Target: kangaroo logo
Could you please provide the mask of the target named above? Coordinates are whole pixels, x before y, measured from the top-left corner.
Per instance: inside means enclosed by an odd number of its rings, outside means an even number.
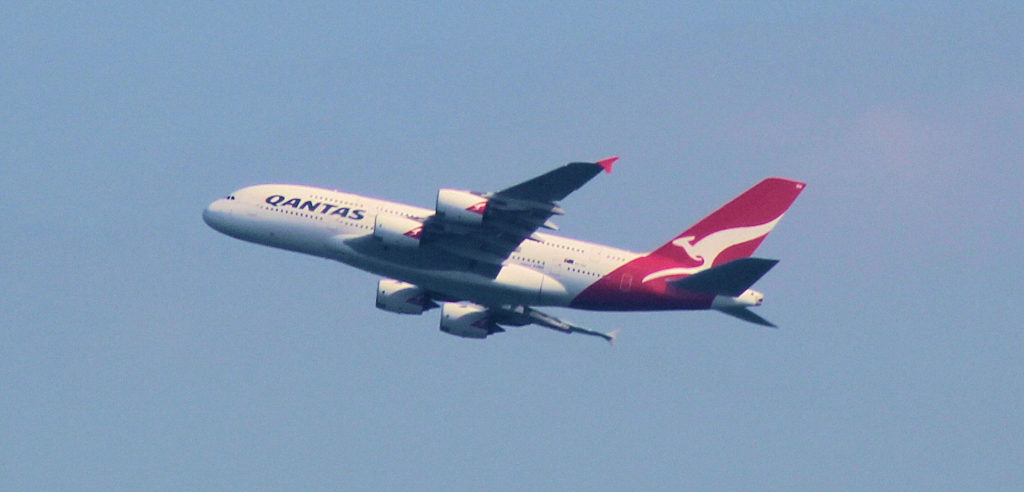
[[[642,283],[669,276],[693,274],[711,267],[719,255],[728,248],[765,236],[770,232],[782,217],[781,216],[769,222],[759,225],[720,230],[709,235],[694,243],[695,236],[684,236],[673,240],[671,244],[680,248],[694,261],[700,262],[698,266],[688,267],[678,267],[661,270],[650,274],[643,278]]]

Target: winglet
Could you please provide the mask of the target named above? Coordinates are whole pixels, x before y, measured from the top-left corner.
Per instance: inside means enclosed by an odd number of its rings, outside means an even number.
[[[613,164],[620,158],[618,156],[614,156],[595,162],[603,168],[606,173],[611,173]]]
[[[607,338],[605,339],[610,343],[608,344],[614,345],[618,334],[619,334],[620,330],[617,329],[608,333],[606,333]]]

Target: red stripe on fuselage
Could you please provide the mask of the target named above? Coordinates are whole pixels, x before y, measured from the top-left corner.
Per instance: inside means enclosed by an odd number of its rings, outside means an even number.
[[[710,308],[714,296],[686,291],[669,285],[664,278],[654,279],[646,283],[642,283],[643,278],[651,272],[678,266],[675,261],[656,255],[648,255],[636,259],[620,267],[589,286],[571,301],[569,306],[573,308],[600,311],[644,311],[667,310],[697,310]]]

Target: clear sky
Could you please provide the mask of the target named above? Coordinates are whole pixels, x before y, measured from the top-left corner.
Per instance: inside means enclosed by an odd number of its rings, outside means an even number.
[[[1024,489],[1024,284],[1024,10],[1017,2],[938,3],[906,8],[871,2],[821,8],[778,3],[672,3],[560,2],[505,6],[452,3],[25,2],[0,8],[0,231],[0,489],[279,489],[578,490]],[[594,313],[553,309],[552,313],[599,330],[623,329],[617,345],[529,326],[476,342],[439,333],[437,311],[415,318],[374,309],[375,277],[344,265],[233,240],[210,229],[200,219],[205,204],[245,185],[278,181],[318,185],[431,207],[437,187],[496,190],[569,162],[620,154],[614,174],[602,175],[564,202],[563,234],[638,251],[655,247],[767,175],[801,179],[809,186],[758,253],[783,261],[756,286],[768,295],[758,312],[782,328],[762,329],[716,313]]]

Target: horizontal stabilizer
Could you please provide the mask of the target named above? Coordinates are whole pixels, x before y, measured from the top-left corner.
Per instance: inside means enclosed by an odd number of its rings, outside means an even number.
[[[751,258],[741,258],[694,274],[683,278],[667,281],[672,286],[693,292],[734,297],[739,296],[771,269],[779,260],[774,260],[749,257]]]
[[[768,327],[777,328],[775,325],[762,317],[743,307],[736,307],[738,308],[719,309],[720,312],[749,322]]]

